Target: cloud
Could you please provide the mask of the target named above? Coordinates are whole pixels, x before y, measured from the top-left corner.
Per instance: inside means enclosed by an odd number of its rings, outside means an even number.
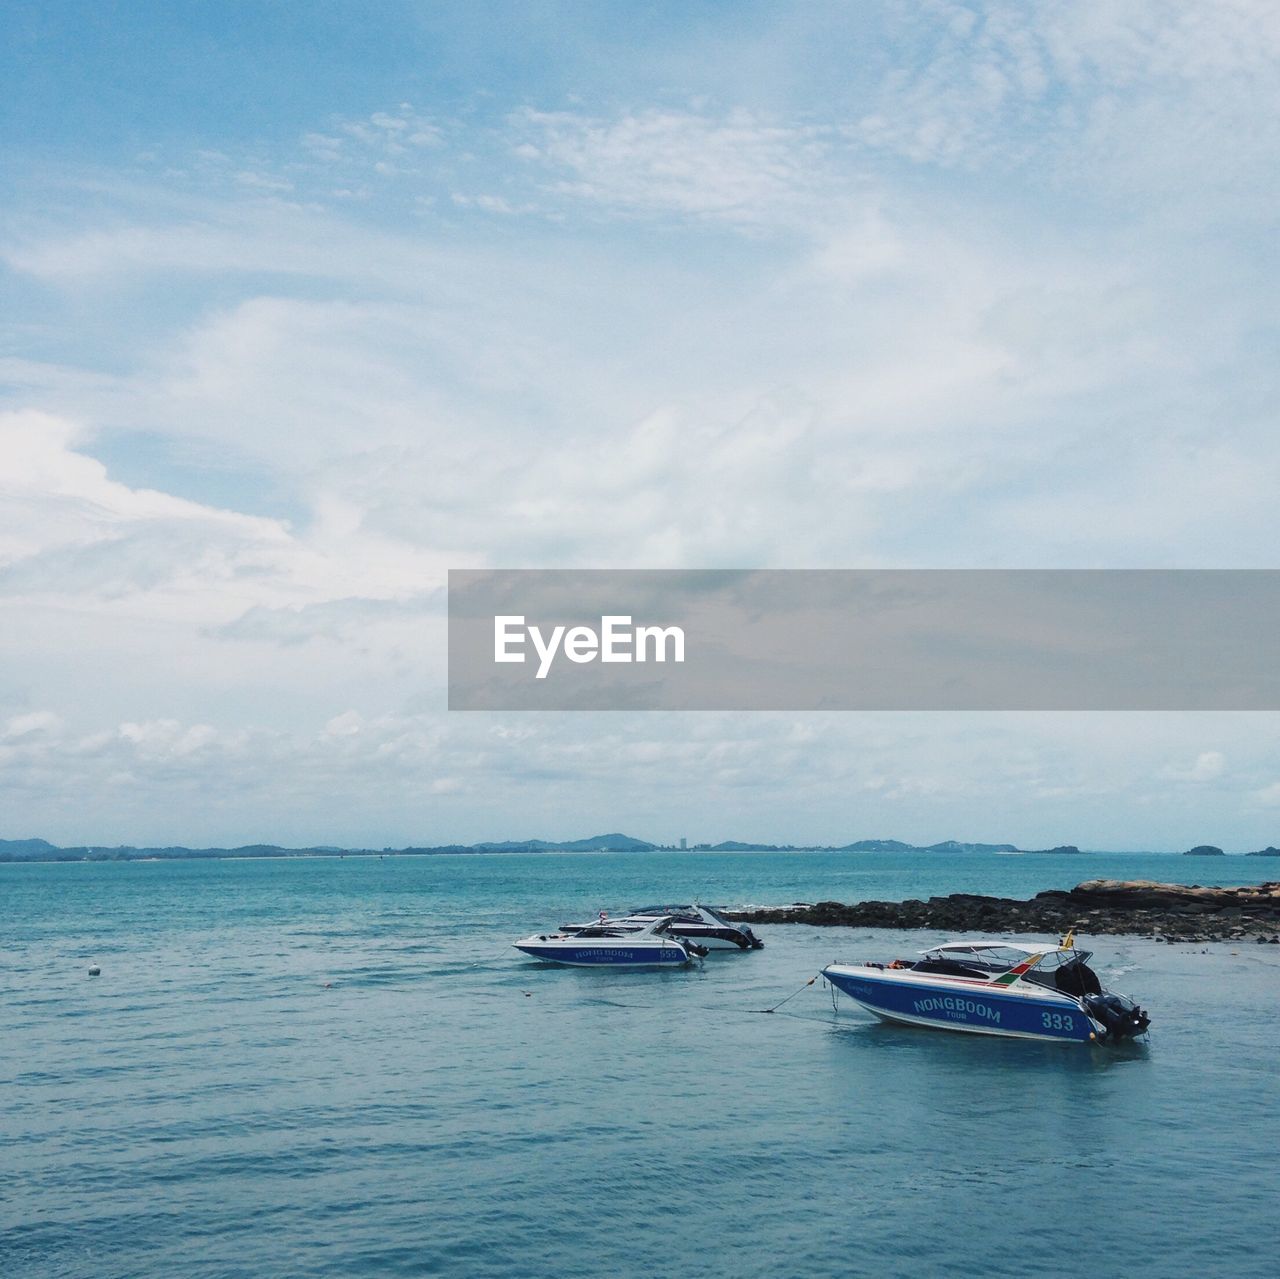
[[[1202,202],[1207,188],[1257,186],[1259,175],[1280,150],[1276,108],[1280,103],[1280,26],[1273,6],[1251,0],[1206,6],[1187,0],[1155,7],[1140,0],[1032,8],[1013,2],[967,3],[934,0],[898,18],[897,39],[924,52],[919,61],[897,64],[878,85],[878,103],[848,125],[851,138],[922,164],[970,168],[1042,165],[1059,180],[1119,194],[1154,190]]]
[[[690,111],[650,109],[603,119],[573,112],[545,112],[526,108],[511,118],[517,139],[513,151],[523,162],[545,168],[553,190],[622,214],[676,214],[754,228],[794,217],[796,208],[813,202],[829,178],[827,155],[831,142],[829,129],[775,123],[744,110],[717,117]]]
[[[52,711],[35,711],[11,716],[0,730],[0,740],[11,741],[29,736],[50,733],[61,726],[61,718]]]
[[[0,415],[0,453],[7,461],[0,483],[0,601],[33,617],[42,609],[91,627],[89,646],[111,643],[101,623],[105,616],[189,627],[210,637],[290,645],[311,637],[351,643],[356,651],[386,650],[422,639],[424,621],[438,629],[438,597],[446,560],[361,530],[361,519],[335,500],[323,503],[303,536],[283,522],[217,508],[114,481],[101,463],[75,448],[85,432],[75,424],[47,414],[22,412]]]
[[[26,411],[0,414],[0,452],[6,459],[0,483],[0,591],[12,595],[38,595],[59,591],[78,594],[152,589],[164,584],[175,585],[188,575],[232,577],[261,570],[288,549],[289,535],[278,522],[214,509],[152,490],[134,489],[109,479],[105,466],[73,447],[84,435],[83,428],[53,415]]]
[[[366,118],[341,120],[336,123],[336,130],[372,151],[395,157],[408,155],[414,148],[436,148],[445,140],[445,133],[440,125],[417,114],[409,103],[402,103],[393,111],[375,111]],[[310,134],[311,139],[314,147],[316,135]]]
[[[521,716],[396,713],[312,689],[314,723],[275,729],[162,716],[74,727],[66,723],[0,743],[8,801],[20,806],[29,828],[59,842],[237,842],[254,839],[378,846],[562,833],[567,811],[583,833],[610,824],[649,839],[728,837],[833,842],[879,834],[927,843],[947,837],[1007,840],[1032,848],[1070,841],[1085,847],[1180,848],[1189,825],[1216,830],[1213,842],[1244,848],[1268,842],[1267,809],[1278,801],[1253,769],[1219,795],[1167,791],[1151,765],[1169,741],[1186,742],[1204,729],[1197,716],[675,715]],[[1214,717],[1226,738],[1243,746],[1256,731],[1256,716]],[[1257,764],[1273,776],[1279,760],[1273,752]]]
[[[1167,775],[1178,780],[1200,783],[1215,781],[1223,777],[1227,763],[1226,758],[1220,751],[1206,751],[1197,755],[1194,762],[1189,768],[1168,770]]]
[[[439,623],[444,611],[443,592],[439,588],[405,599],[344,598],[297,606],[277,607],[256,606],[231,622],[217,628],[213,633],[222,638],[295,645],[315,639],[342,640],[368,639],[371,629],[387,623],[418,623],[426,618]]]
[[[1274,278],[1262,233],[1274,203],[1277,144],[1276,17],[1266,6],[938,4],[849,17],[848,54],[828,22],[781,10],[766,23],[737,19],[724,59],[698,36],[593,95],[320,105],[301,138],[295,119],[254,139],[178,143],[112,170],[35,165],[0,224],[0,250],[18,305],[5,321],[16,415],[0,422],[0,630],[6,788],[57,837],[82,812],[127,836],[183,812],[202,829],[363,842],[371,829],[393,842],[560,830],[564,811],[650,836],[655,813],[693,814],[720,838],[730,811],[754,828],[748,834],[793,839],[799,810],[813,835],[1012,836],[1028,843],[1150,840],[1183,848],[1185,825],[1210,820],[1273,843],[1254,816],[1280,766],[1252,721],[1017,722],[624,718],[504,721],[443,715],[443,629],[436,594],[450,565],[1261,565],[1278,537]],[[225,485],[192,484],[175,457],[230,458]],[[808,80],[815,20],[837,74]],[[980,829],[996,810],[1016,829]]]
[[[149,720],[141,723],[127,722],[120,725],[118,731],[119,738],[133,749],[138,759],[167,760],[178,759],[199,754],[219,741],[219,732],[207,724],[184,726],[176,720]]]
[[[42,224],[11,231],[0,244],[0,259],[14,272],[63,289],[90,288],[119,279],[181,281],[221,275],[296,277],[402,291],[407,282],[456,263],[458,259],[413,239],[344,222],[318,208],[253,197],[244,193],[161,198],[153,184],[144,188],[128,187],[108,193],[112,212],[85,225]],[[158,209],[148,212],[154,194]]]
[[[533,203],[515,204],[503,196],[488,194],[480,194],[472,195],[460,192],[455,192],[450,195],[454,205],[463,208],[476,208],[488,213],[510,217],[540,212],[539,206]]]
[[[288,192],[294,190],[294,184],[286,179],[268,174],[244,170],[235,175],[236,182],[241,186],[266,192]]]

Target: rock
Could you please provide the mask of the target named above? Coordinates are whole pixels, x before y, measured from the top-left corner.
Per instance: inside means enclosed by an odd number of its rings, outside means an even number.
[[[768,907],[730,913],[733,919],[754,923],[806,923],[819,925],[990,933],[1023,932],[1063,934],[1074,927],[1095,934],[1132,934],[1162,937],[1166,942],[1272,937],[1280,923],[1280,882],[1229,888],[1191,886],[1144,881],[1090,880],[1069,891],[1048,890],[1027,901],[963,894],[900,902],[865,901],[846,905],[828,900],[812,906]]]

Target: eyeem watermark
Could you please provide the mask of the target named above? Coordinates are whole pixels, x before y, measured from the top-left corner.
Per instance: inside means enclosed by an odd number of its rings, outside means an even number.
[[[1091,711],[1280,710],[1280,570],[468,570],[449,572],[449,707],[458,710],[846,710]]]
[[[524,615],[496,615],[494,619],[494,663],[525,663],[527,654],[525,640],[530,642],[539,663],[535,679],[546,679],[560,651],[569,661],[580,664],[598,661],[604,663],[685,662],[685,637],[683,629],[677,626],[633,626],[630,615],[602,615],[598,631],[587,625],[552,625],[546,635],[539,626],[528,624]]]

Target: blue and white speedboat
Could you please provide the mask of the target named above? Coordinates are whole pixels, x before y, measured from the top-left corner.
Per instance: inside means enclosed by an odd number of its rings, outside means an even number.
[[[1094,1042],[1132,1038],[1146,1032],[1150,1017],[1129,998],[1104,990],[1088,962],[1091,952],[1075,949],[1070,934],[1059,946],[1037,947],[1005,941],[953,941],[921,953],[921,959],[883,964],[832,964],[823,970],[823,977],[863,1007],[885,1021],[973,1033],[1043,1040]]]
[[[605,922],[585,926],[576,931],[537,934],[513,943],[514,947],[536,959],[577,966],[650,967],[672,967],[686,964],[707,953],[705,948],[687,940],[670,935],[670,917],[660,917],[637,927],[610,924]]]

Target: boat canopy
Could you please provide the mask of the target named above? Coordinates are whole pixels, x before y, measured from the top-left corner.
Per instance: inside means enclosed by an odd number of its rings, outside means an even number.
[[[919,952],[923,954],[931,954],[939,952],[959,952],[974,953],[993,950],[1016,951],[1026,955],[1045,954],[1064,949],[1057,945],[1030,945],[1025,943],[997,940],[986,941],[952,941],[933,946]]]
[[[655,905],[637,908],[629,912],[633,916],[667,915],[714,921],[728,927],[736,927],[722,914],[722,909],[699,902],[684,904]]]
[[[1087,964],[1093,952],[1072,945],[1042,944],[1038,946],[1022,942],[995,940],[946,942],[919,952],[927,961],[931,957],[938,961],[968,963],[987,970],[1011,969],[1033,959],[1035,968],[1050,971],[1077,963]]]

